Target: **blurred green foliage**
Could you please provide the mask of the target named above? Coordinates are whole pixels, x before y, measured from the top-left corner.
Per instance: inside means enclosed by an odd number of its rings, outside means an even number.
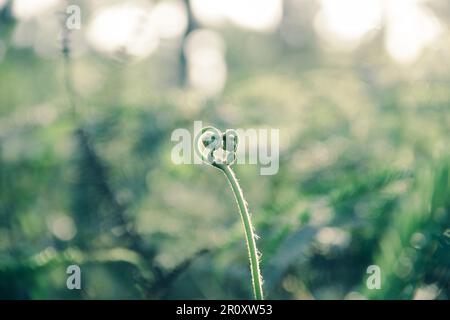
[[[218,29],[227,46],[228,81],[222,93],[206,99],[178,82],[185,66],[177,48],[165,48],[149,58],[138,61],[112,59],[90,51],[81,56],[60,53],[50,58],[11,44],[16,21],[5,6],[0,13],[0,40],[8,47],[0,63],[0,298],[16,299],[246,299],[251,297],[247,256],[239,216],[227,185],[210,166],[174,165],[170,159],[172,131],[177,128],[192,129],[194,119],[225,128],[279,128],[281,136],[280,171],[274,176],[260,176],[256,165],[235,166],[249,202],[258,235],[267,299],[341,299],[346,298],[409,299],[426,294],[438,299],[450,298],[450,160],[448,153],[450,142],[450,64],[436,53],[426,52],[409,67],[396,65],[383,51],[381,37],[361,44],[356,50],[343,53],[322,48],[311,27],[304,27],[305,41],[299,48],[283,41],[278,33],[261,34],[230,27]],[[82,266],[82,290],[67,290],[65,269],[70,264]],[[380,291],[366,288],[367,266],[375,264],[381,267],[382,285]],[[441,17],[446,26],[450,20],[448,14]]]

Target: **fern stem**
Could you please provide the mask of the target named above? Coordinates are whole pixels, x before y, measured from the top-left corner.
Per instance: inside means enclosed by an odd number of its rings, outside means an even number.
[[[227,178],[230,184],[240,211],[241,218],[244,228],[250,264],[250,268],[252,279],[252,283],[254,294],[256,300],[263,300],[262,278],[260,272],[258,252],[256,245],[254,230],[248,210],[247,202],[245,201],[242,190],[231,167],[227,165],[218,164],[214,164],[217,168],[221,169]]]

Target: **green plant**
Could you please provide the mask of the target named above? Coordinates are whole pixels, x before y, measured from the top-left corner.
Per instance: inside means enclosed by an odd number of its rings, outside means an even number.
[[[235,130],[229,129],[222,134],[221,131],[213,127],[204,127],[198,135],[195,142],[196,150],[203,161],[222,171],[228,179],[236,200],[239,210],[244,229],[249,257],[253,291],[256,300],[263,300],[262,278],[259,265],[259,253],[256,246],[255,235],[248,208],[248,205],[244,197],[242,189],[231,166],[236,161],[236,153],[238,142],[238,136]]]

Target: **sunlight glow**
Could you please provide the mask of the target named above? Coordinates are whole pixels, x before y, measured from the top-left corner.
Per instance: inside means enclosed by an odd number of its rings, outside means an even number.
[[[221,25],[226,22],[230,22],[240,27],[257,31],[273,31],[280,23],[282,16],[282,0],[229,0],[225,1],[221,0],[192,0],[192,7],[195,17],[202,23],[206,25]]]
[[[225,84],[227,76],[227,68],[224,57],[225,45],[220,35],[213,31],[204,29],[199,29],[190,34],[186,41],[185,50],[188,62],[188,74],[190,86],[205,96],[212,96],[221,92]]]
[[[380,0],[320,0],[321,9],[315,19],[315,28],[324,41],[335,48],[353,50],[367,34],[380,28],[383,21],[385,28],[385,46],[388,53],[395,61],[402,63],[410,63],[416,60],[424,48],[436,41],[442,29],[439,23],[426,8],[426,0],[398,0],[394,1]]]
[[[327,41],[337,44],[342,43],[346,45],[351,46],[358,42],[367,32],[380,26],[382,14],[382,0],[368,0],[364,1],[358,0],[320,0],[321,10],[317,16],[315,21],[315,25],[320,35],[324,37]]]
[[[95,17],[88,30],[88,38],[93,47],[99,51],[110,53],[116,53],[122,51],[133,56],[139,57],[143,57],[147,56],[157,49],[159,40],[150,18],[151,7],[142,5],[134,4],[129,3],[118,5],[108,7],[100,11]]]
[[[168,0],[166,1],[160,1],[155,7],[152,11],[150,15],[151,22],[155,28],[159,35],[159,37],[164,39],[169,38],[174,38],[181,37],[184,33],[187,28],[188,23],[186,7],[184,3],[178,0]]]
[[[58,215],[51,223],[51,231],[55,236],[61,240],[66,241],[73,239],[77,232],[77,229],[73,220],[70,216],[66,215]]]
[[[319,231],[316,236],[316,240],[322,245],[327,247],[332,246],[337,246],[344,247],[348,245],[351,239],[350,234],[342,229],[338,228],[326,227],[322,227]]]
[[[35,0],[14,0],[12,6],[12,11],[13,15],[19,19],[27,20],[35,17],[52,8],[56,7],[60,2],[60,0],[41,0],[37,1]],[[2,6],[1,3],[2,1],[0,0],[0,7]]]
[[[404,63],[410,63],[417,59],[421,53],[423,49],[437,39],[442,29],[439,23],[432,15],[423,8],[423,1],[417,0],[397,0],[389,3],[389,9],[387,13],[387,22],[388,28],[385,41],[386,48],[388,52],[396,61]]]
[[[193,13],[196,19],[200,21],[203,25],[216,26],[221,25],[226,22],[226,19],[224,7],[224,1],[216,0],[191,0],[191,5]]]
[[[413,299],[416,300],[434,300],[438,296],[440,292],[439,288],[435,283],[428,285],[423,285],[417,289],[416,290]]]

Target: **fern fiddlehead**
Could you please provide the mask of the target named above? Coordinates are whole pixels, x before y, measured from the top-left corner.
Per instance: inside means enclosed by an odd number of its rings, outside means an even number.
[[[249,212],[247,203],[244,197],[241,187],[231,166],[236,160],[236,153],[238,142],[238,136],[235,130],[229,129],[223,133],[215,127],[205,127],[200,131],[195,140],[195,144],[196,152],[205,163],[209,164],[223,172],[227,178],[233,192],[238,206],[244,230],[249,258],[253,290],[255,299],[260,300],[264,299],[262,284],[262,278],[259,263],[259,253],[257,249],[254,229]]]

